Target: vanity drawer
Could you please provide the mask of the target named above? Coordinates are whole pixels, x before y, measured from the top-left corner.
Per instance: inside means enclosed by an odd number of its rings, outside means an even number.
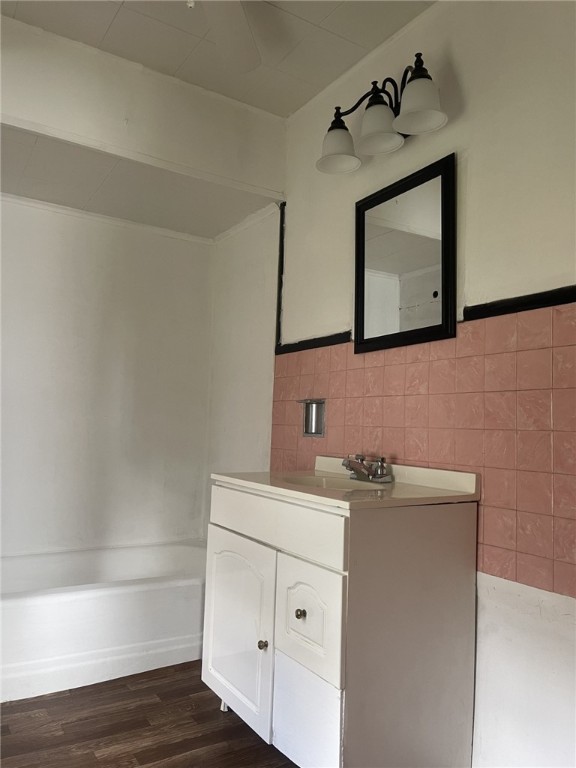
[[[342,642],[344,631],[344,606],[346,577],[322,567],[279,553],[277,563],[276,618],[275,625],[275,647],[337,688],[343,688],[343,675]]]
[[[220,486],[214,485],[212,489],[211,522],[286,551],[338,570],[347,570],[347,550],[348,518],[320,510]]]

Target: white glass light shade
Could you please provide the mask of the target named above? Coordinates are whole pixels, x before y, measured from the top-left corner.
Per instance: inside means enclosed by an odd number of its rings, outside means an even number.
[[[366,109],[362,121],[360,138],[358,142],[358,153],[368,155],[377,155],[390,153],[400,148],[404,142],[403,137],[393,129],[394,112],[385,104],[376,104]]]
[[[316,168],[320,171],[326,173],[348,173],[354,171],[361,165],[361,161],[355,154],[353,140],[348,130],[340,128],[336,128],[328,131],[323,141],[322,154],[321,158],[316,162]]]
[[[409,82],[406,86],[402,95],[400,115],[393,122],[394,129],[404,134],[412,135],[417,134],[422,134],[434,131],[444,126],[448,119],[446,114],[441,111],[438,91],[432,80],[425,78],[420,78]]]

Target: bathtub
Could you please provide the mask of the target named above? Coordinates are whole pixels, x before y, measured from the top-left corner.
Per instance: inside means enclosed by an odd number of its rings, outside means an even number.
[[[181,543],[2,557],[2,701],[24,698],[94,683],[160,667],[201,658],[205,561],[205,545],[202,541]]]

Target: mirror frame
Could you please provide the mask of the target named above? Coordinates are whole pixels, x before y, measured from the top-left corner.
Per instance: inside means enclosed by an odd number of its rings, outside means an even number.
[[[354,350],[355,354],[455,337],[456,333],[456,155],[453,153],[366,197],[356,203],[355,307],[355,319]],[[441,324],[365,338],[364,333],[365,287],[365,218],[366,212],[437,177],[441,178],[441,217],[442,319]]]

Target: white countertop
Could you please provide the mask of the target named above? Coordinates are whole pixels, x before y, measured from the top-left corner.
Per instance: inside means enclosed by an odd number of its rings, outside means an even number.
[[[336,460],[330,457],[318,457],[315,470],[299,472],[260,472],[211,474],[215,484],[282,498],[289,500],[320,504],[342,514],[347,510],[367,508],[408,506],[475,501],[480,497],[479,475],[470,473],[395,465],[390,465],[395,482],[383,484],[363,481],[350,481],[348,472],[341,467],[341,459]],[[351,486],[338,488],[321,486],[322,485],[340,484]]]

